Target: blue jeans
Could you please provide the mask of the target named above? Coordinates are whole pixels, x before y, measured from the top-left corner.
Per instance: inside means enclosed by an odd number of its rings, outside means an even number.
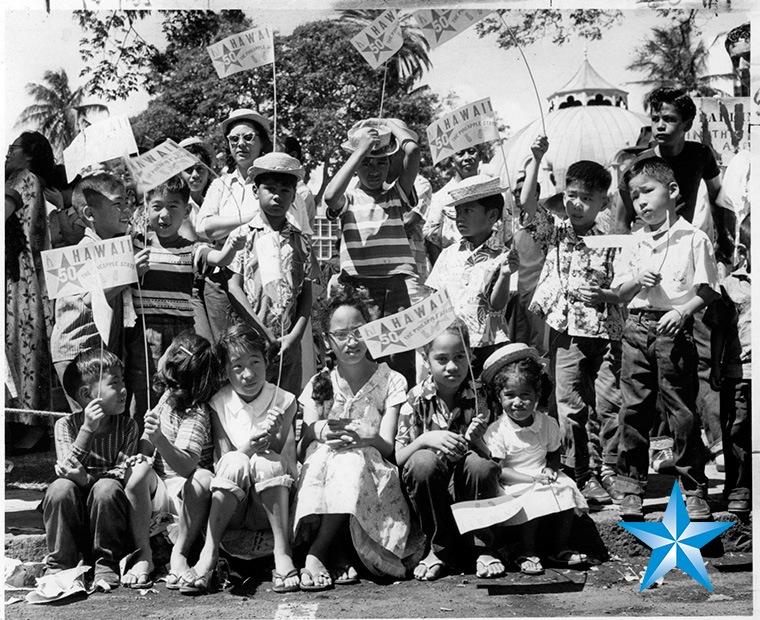
[[[584,484],[596,469],[604,465],[615,468],[617,460],[619,439],[618,420],[621,404],[620,383],[621,361],[621,343],[602,338],[576,337],[552,329],[550,335],[550,357],[554,377],[557,412],[563,432],[564,463],[568,466],[574,468],[576,481],[580,485]]]
[[[693,319],[689,319],[682,330],[674,337],[657,334],[657,324],[663,313],[631,313],[627,319],[623,335],[621,386],[622,396],[622,408],[620,414],[620,437],[617,487],[622,493],[644,495],[649,465],[649,433],[656,410],[658,392],[674,439],[673,449],[675,466],[687,495],[706,496],[707,480],[704,471],[706,449],[701,439],[699,419],[696,412],[697,373],[698,357],[692,334]]]
[[[458,462],[453,463],[429,449],[420,449],[412,454],[402,469],[401,476],[412,505],[418,517],[430,549],[444,562],[454,564],[462,541],[450,507],[451,503],[456,502],[495,497],[499,495],[499,479],[500,469],[498,464],[471,451],[466,453]],[[472,543],[475,547],[493,549],[493,536],[491,528],[474,531]]]

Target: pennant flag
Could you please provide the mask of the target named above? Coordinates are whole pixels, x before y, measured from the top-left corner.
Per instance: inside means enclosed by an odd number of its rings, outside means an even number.
[[[79,133],[63,153],[67,178],[70,182],[87,167],[138,152],[137,146],[127,115],[121,115],[112,117],[93,124]]]
[[[491,10],[456,9],[446,10],[421,10],[413,13],[425,38],[433,49],[447,42],[492,12]]]
[[[376,358],[417,348],[422,346],[433,339],[455,321],[456,315],[445,291],[439,291],[405,310],[393,315],[365,324],[358,329],[372,357]]]
[[[236,34],[206,47],[219,78],[223,78],[247,70],[274,62],[274,44],[271,26],[266,25]]]
[[[351,39],[352,43],[373,69],[377,69],[397,52],[403,46],[403,36],[402,36],[398,10],[390,9],[385,11],[372,23]]]
[[[519,513],[523,507],[524,497],[501,496],[493,498],[460,502],[452,504],[451,509],[458,529],[461,534],[502,523]]]
[[[488,97],[465,105],[444,116],[427,127],[428,139],[434,164],[439,162],[460,150],[499,138],[497,122],[490,98]]]
[[[125,160],[131,174],[137,183],[143,185],[145,189],[151,189],[199,162],[197,158],[172,140],[168,138],[166,141],[142,155]]]

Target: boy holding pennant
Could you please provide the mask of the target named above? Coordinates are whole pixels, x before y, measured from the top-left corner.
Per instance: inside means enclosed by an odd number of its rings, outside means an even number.
[[[404,226],[404,216],[412,207],[409,197],[413,195],[414,182],[419,168],[420,154],[419,147],[413,136],[403,123],[394,119],[368,119],[357,123],[348,131],[348,140],[340,146],[352,154],[328,185],[324,195],[327,219],[340,218],[342,233],[340,249],[340,282],[367,289],[381,316],[391,315],[410,305],[407,280],[412,279],[415,273],[415,263]],[[414,382],[414,353],[409,351],[391,357],[389,365],[405,376],[409,385]],[[404,152],[404,164],[394,185],[387,189],[384,185],[389,173],[390,157],[400,149]],[[348,189],[354,174],[360,179],[357,189]]]
[[[403,45],[403,36],[402,36],[398,10],[390,9],[385,11],[374,21],[351,39],[352,43],[373,69],[377,69],[395,54]]]
[[[275,62],[272,28],[268,25],[259,27],[232,35],[207,47],[208,52],[219,78],[225,78],[237,73]]]
[[[442,10],[422,10],[414,12],[414,16],[430,46],[433,49],[447,42],[489,14],[491,10],[456,9]]]
[[[72,197],[72,204],[87,227],[82,241],[72,248],[53,251],[44,258],[47,278],[58,297],[55,309],[55,320],[51,337],[51,355],[57,373],[62,383],[65,370],[80,351],[105,347],[123,360],[125,353],[125,327],[131,326],[135,319],[129,284],[146,271],[148,262],[148,250],[139,251],[131,258],[131,244],[125,235],[133,212],[127,201],[125,184],[111,173],[101,171],[82,178],[75,188]],[[114,283],[112,275],[108,285],[103,285],[97,265],[103,263],[106,247],[100,242],[114,240],[114,246],[127,239],[127,256],[118,271],[127,270],[127,277]],[[80,409],[72,394],[67,394],[73,412]],[[116,255],[118,247],[109,254]]]

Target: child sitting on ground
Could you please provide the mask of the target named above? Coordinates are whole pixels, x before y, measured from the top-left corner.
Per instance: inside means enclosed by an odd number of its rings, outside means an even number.
[[[414,572],[414,578],[424,581],[432,581],[440,578],[460,560],[470,560],[463,551],[464,538],[459,535],[450,507],[450,503],[492,497],[499,495],[499,467],[484,455],[482,436],[488,425],[487,410],[476,411],[476,393],[470,376],[467,328],[458,320],[424,347],[431,376],[410,390],[400,412],[395,445],[396,461],[408,494],[427,539],[428,553],[420,562]],[[504,566],[496,555],[491,529],[479,530],[466,546],[477,548],[476,573],[478,577],[494,578],[504,574]]]
[[[399,409],[405,401],[406,385],[403,377],[383,363],[378,364],[367,357],[367,347],[356,329],[371,320],[367,293],[342,288],[326,305],[320,318],[322,332],[334,361],[308,383],[299,400],[303,407],[304,430],[298,445],[299,458],[303,459],[296,500],[294,523],[296,540],[306,539],[309,546],[301,576],[301,589],[313,591],[330,589],[335,584],[346,585],[358,582],[356,567],[351,562],[351,545],[365,566],[374,574],[402,578],[407,571],[403,563],[410,528],[409,509],[401,489],[397,467],[391,463]]]
[[[304,176],[300,161],[283,153],[269,153],[255,160],[249,173],[260,208],[249,223],[237,231],[245,231],[245,242],[230,268],[232,272],[228,291],[230,302],[240,318],[261,334],[268,342],[269,346],[279,350],[281,364],[271,364],[267,380],[294,394],[300,392],[302,385],[301,341],[310,316],[312,303],[312,285],[308,276],[311,263],[311,245],[304,233],[286,218],[295,198],[297,183]]]
[[[49,485],[42,503],[48,553],[45,559],[47,573],[74,568],[82,556],[86,564],[94,563],[94,587],[101,587],[103,581],[111,589],[119,586],[119,562],[128,550],[128,507],[123,485],[127,459],[136,452],[138,437],[137,424],[124,413],[127,399],[120,360],[108,350],[90,349],[77,355],[64,374],[63,384],[67,393],[83,410],[58,420],[55,425],[56,464],[55,469],[58,478]]]
[[[469,331],[473,371],[477,378],[486,358],[500,345],[508,341],[508,329],[505,316],[505,309],[509,296],[510,274],[517,270],[517,253],[506,252],[494,225],[501,217],[504,204],[503,191],[498,178],[476,175],[464,180],[451,192],[451,205],[456,209],[456,225],[463,239],[443,249],[425,284],[430,288],[446,291],[458,318],[464,322]]]
[[[708,481],[704,471],[706,450],[702,442],[695,401],[697,369],[697,351],[692,337],[693,315],[719,297],[717,267],[711,243],[705,234],[676,214],[676,200],[679,190],[672,170],[664,160],[654,157],[635,163],[626,174],[627,185],[637,214],[646,225],[634,233],[637,243],[623,249],[616,262],[613,286],[620,298],[628,304],[629,312],[623,335],[621,385],[620,440],[616,489],[623,494],[620,516],[631,519],[643,519],[643,497],[646,491],[649,463],[649,432],[659,393],[674,438],[673,455],[675,467],[686,494],[686,509],[691,520],[708,520],[712,514],[706,498]]]
[[[348,131],[348,140],[341,145],[351,155],[328,185],[324,195],[327,219],[341,219],[341,235],[340,251],[341,283],[366,288],[372,301],[383,318],[410,306],[407,280],[412,279],[415,273],[415,262],[404,226],[405,215],[413,206],[409,197],[413,196],[414,182],[419,169],[420,151],[414,136],[403,123],[394,119],[369,119],[356,124]],[[404,376],[409,385],[415,381],[413,350],[390,356],[389,366]],[[403,165],[394,185],[387,189],[383,188],[390,169],[390,157],[400,149],[404,151]],[[354,173],[359,178],[359,187],[353,190],[348,189]]]
[[[588,512],[588,505],[573,481],[560,471],[560,433],[557,421],[538,409],[550,388],[548,378],[539,362],[537,350],[522,343],[514,343],[500,348],[486,360],[481,378],[488,391],[492,409],[500,411],[500,417],[487,428],[484,440],[493,458],[500,459],[502,492],[521,504],[521,508],[502,525],[519,526],[520,556],[516,559],[522,573],[532,575],[543,573],[543,566],[538,555],[538,541],[547,537],[552,538],[550,554],[546,559],[554,565],[567,567],[584,565],[588,557],[567,548],[573,515]]]
[[[272,590],[278,593],[293,592],[299,589],[298,573],[292,561],[289,524],[289,492],[296,473],[294,422],[297,407],[295,396],[266,381],[268,351],[265,339],[248,324],[235,324],[224,332],[217,346],[219,364],[228,381],[210,401],[215,464],[214,475],[210,482],[210,507],[204,545],[195,566],[180,578],[180,592],[184,594],[203,594],[218,587],[216,569],[222,535],[228,529],[244,529],[255,530],[270,527],[274,538],[274,569],[272,573]]]
[[[179,516],[178,535],[172,550],[170,571],[166,581],[168,589],[177,589],[180,576],[189,570],[187,554],[202,529],[208,505],[208,491],[213,461],[209,412],[207,404],[218,388],[218,369],[212,347],[208,341],[188,330],[175,339],[160,361],[154,383],[163,393],[156,407],[146,413],[144,420],[145,430],[138,446],[139,452],[128,460],[125,488],[129,505],[130,527],[137,552],[132,559],[131,566],[122,578],[122,584],[131,588],[150,588],[153,582],[151,575],[154,569],[149,533],[152,515],[164,512]]]

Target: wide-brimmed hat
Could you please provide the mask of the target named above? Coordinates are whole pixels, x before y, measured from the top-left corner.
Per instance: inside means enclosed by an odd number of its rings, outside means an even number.
[[[254,122],[261,126],[266,133],[268,138],[271,140],[271,134],[269,121],[265,117],[251,109],[244,108],[234,110],[229,114],[228,118],[221,122],[221,126],[222,132],[227,135],[229,125],[236,122],[246,120]]]
[[[351,153],[355,151],[359,144],[359,140],[370,133],[375,135],[377,142],[377,146],[367,154],[367,157],[384,157],[389,156],[397,152],[400,147],[398,142],[388,126],[379,119],[368,119],[357,123],[349,130],[347,135],[348,139],[340,146],[345,150]]]
[[[248,177],[252,182],[258,176],[264,173],[269,173],[288,174],[294,176],[299,180],[302,180],[304,176],[304,170],[299,160],[285,153],[279,152],[271,152],[255,159],[248,171]]]
[[[495,195],[501,194],[509,188],[502,187],[498,177],[490,177],[486,175],[478,174],[463,180],[454,188],[449,191],[450,199],[446,206],[455,206],[469,202],[473,202],[485,197]]]
[[[481,380],[486,383],[490,383],[501,368],[508,364],[512,363],[521,359],[532,359],[539,362],[539,355],[536,349],[523,343],[511,343],[505,345],[498,349],[487,358],[484,364],[481,376]]]

